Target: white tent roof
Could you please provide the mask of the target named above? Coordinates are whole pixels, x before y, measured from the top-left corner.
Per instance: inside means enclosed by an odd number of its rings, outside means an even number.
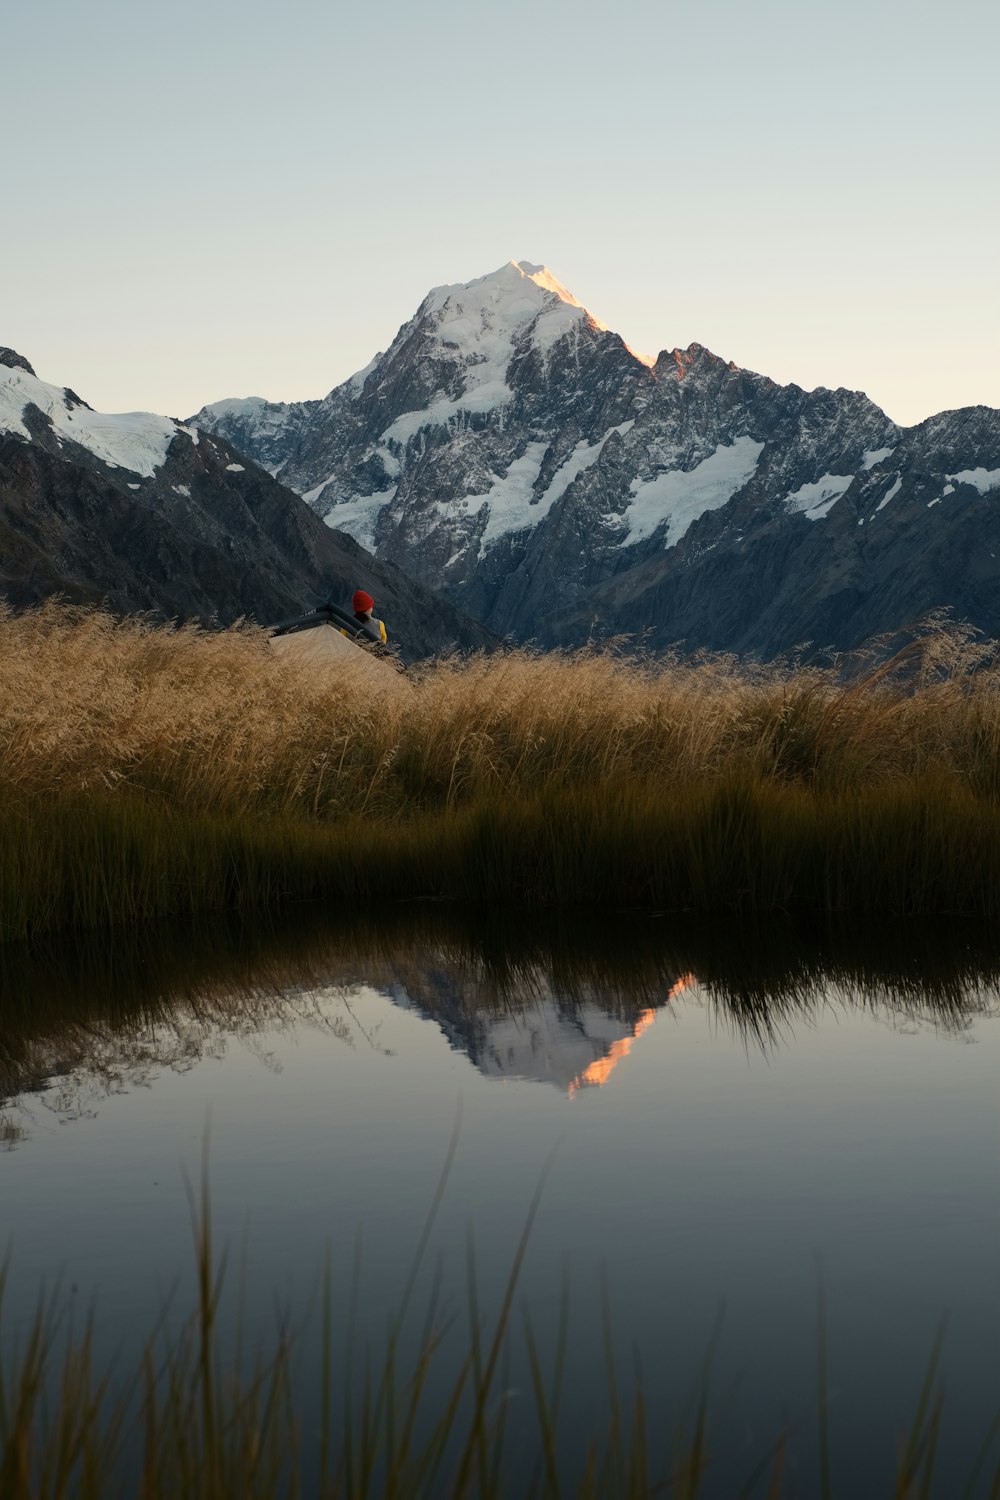
[[[386,684],[391,681],[398,681],[398,674],[393,664],[356,644],[343,634],[338,627],[325,621],[309,628],[270,638],[270,648],[288,659],[304,665],[314,666],[319,670],[335,671],[338,663],[346,660],[356,667],[362,666],[375,682]]]

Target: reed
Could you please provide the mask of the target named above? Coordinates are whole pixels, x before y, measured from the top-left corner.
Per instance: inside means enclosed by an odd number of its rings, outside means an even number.
[[[433,898],[594,903],[711,910],[961,911],[995,915],[1000,902],[1000,666],[993,645],[939,620],[893,657],[818,666],[741,664],[728,657],[650,659],[616,650],[539,653],[520,651],[431,662],[373,693],[363,659],[327,673],[275,656],[263,632],[245,625],[218,632],[168,628],[52,604],[24,614],[0,613],[0,938],[282,900]]]
[[[542,1185],[532,1201],[498,1307],[485,1316],[476,1295],[474,1254],[468,1260],[469,1325],[463,1338],[449,1343],[435,1285],[418,1320],[421,1330],[406,1357],[400,1344],[448,1175],[449,1157],[419,1240],[399,1309],[390,1319],[382,1353],[359,1358],[349,1326],[342,1346],[333,1333],[330,1269],[305,1324],[280,1314],[273,1336],[251,1347],[240,1304],[235,1323],[223,1320],[227,1300],[226,1253],[215,1248],[207,1186],[194,1201],[194,1303],[186,1319],[162,1310],[135,1364],[103,1364],[96,1354],[97,1309],[79,1323],[58,1294],[43,1295],[33,1319],[11,1319],[4,1304],[6,1269],[0,1271],[0,1497],[4,1500],[230,1500],[505,1500],[508,1496],[589,1500],[722,1500],[723,1496],[764,1494],[771,1500],[804,1492],[802,1465],[786,1485],[786,1464],[797,1449],[815,1448],[818,1475],[807,1491],[834,1500],[837,1445],[827,1406],[825,1309],[820,1289],[818,1395],[762,1449],[734,1486],[719,1458],[735,1439],[709,1399],[712,1342],[686,1411],[671,1413],[646,1389],[639,1371],[623,1383],[615,1367],[609,1296],[604,1295],[606,1418],[586,1434],[567,1434],[560,1416],[572,1317],[565,1286],[551,1370],[546,1369],[527,1315],[520,1320],[531,1386],[512,1415],[504,1387],[516,1328],[513,1305]],[[908,1432],[886,1432],[885,1456],[895,1451],[895,1475],[885,1487],[865,1489],[901,1500],[955,1495],[955,1474],[938,1483],[937,1459],[944,1412],[938,1335]],[[960,1492],[971,1500],[1000,1491],[999,1417],[967,1461]],[[310,1323],[313,1367],[298,1356]],[[306,1417],[299,1400],[304,1390],[317,1397]]]

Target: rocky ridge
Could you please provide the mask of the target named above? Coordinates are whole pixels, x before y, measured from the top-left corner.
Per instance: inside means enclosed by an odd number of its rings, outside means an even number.
[[[283,404],[256,399],[215,402],[190,420],[262,463],[327,521],[421,579],[501,634],[571,645],[595,636],[643,631],[652,644],[731,649],[769,657],[807,643],[847,650],[879,631],[899,629],[942,606],[999,635],[1000,412],[982,406],[943,414],[901,429],[861,392],[781,386],[693,344],[646,361],[582,307],[545,267],[512,262],[487,277],[431,291],[383,355],[321,400]]]

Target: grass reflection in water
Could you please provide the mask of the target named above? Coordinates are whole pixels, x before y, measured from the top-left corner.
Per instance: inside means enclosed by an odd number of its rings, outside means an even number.
[[[69,1105],[75,1080],[110,1089],[125,1081],[144,1082],[160,1068],[184,1068],[235,1036],[247,1039],[280,1025],[339,1025],[316,1005],[315,991],[364,985],[403,989],[423,1012],[444,1021],[451,1041],[474,1056],[485,1025],[516,1016],[544,994],[568,1015],[587,1005],[625,1028],[594,1061],[563,1081],[569,1091],[604,1081],[660,1009],[692,987],[717,1020],[760,1048],[778,1045],[796,1022],[807,1023],[836,991],[841,1003],[876,1013],[897,1024],[925,1024],[958,1031],[996,1006],[1000,976],[1000,941],[978,922],[807,924],[785,921],[711,923],[670,917],[586,921],[492,911],[420,907],[354,912],[337,920],[308,909],[268,922],[220,921],[190,926],[147,927],[127,938],[121,934],[39,945],[0,945],[0,1106],[28,1092],[61,1090]]]
[[[373,913],[365,909],[337,922],[310,909],[275,923],[216,921],[196,927],[147,927],[129,938],[79,938],[50,945],[0,945],[0,1101],[84,1079],[110,1090],[122,1082],[144,1083],[157,1069],[186,1067],[234,1037],[247,1038],[278,1025],[337,1025],[315,1007],[316,989],[403,986],[425,1014],[450,1017],[452,1038],[470,1051],[482,1022],[515,1015],[544,993],[568,1012],[587,1004],[625,1024],[627,1035],[566,1084],[571,1090],[603,1081],[661,1008],[693,984],[718,1021],[761,1047],[777,1046],[787,1029],[828,1005],[832,986],[845,1003],[903,1022],[960,1029],[996,1005],[1000,982],[1000,942],[976,922],[956,921],[809,927],[789,921],[715,923],[647,918],[601,922],[489,910],[419,909]]]

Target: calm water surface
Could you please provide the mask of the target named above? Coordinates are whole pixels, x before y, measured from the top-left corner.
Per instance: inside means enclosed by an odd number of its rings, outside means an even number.
[[[197,1179],[207,1131],[216,1234],[245,1258],[247,1318],[265,1332],[285,1305],[300,1325],[307,1365],[324,1255],[329,1254],[342,1336],[357,1262],[358,1341],[379,1349],[457,1124],[459,1141],[417,1303],[440,1268],[442,1314],[467,1327],[468,1247],[472,1243],[479,1304],[496,1308],[531,1199],[548,1165],[519,1293],[548,1360],[566,1287],[571,1311],[562,1456],[570,1472],[590,1427],[607,1413],[602,1280],[625,1384],[638,1357],[654,1432],[665,1431],[693,1394],[714,1327],[719,1330],[710,1368],[717,1451],[708,1494],[731,1494],[784,1424],[794,1427],[797,1494],[814,1494],[818,1278],[822,1273],[828,1322],[834,1477],[849,1495],[887,1494],[896,1434],[908,1427],[937,1326],[948,1315],[942,1366],[946,1398],[940,1494],[955,1494],[1000,1403],[1000,1035],[996,955],[981,934],[714,929],[646,919],[575,928],[419,917],[380,924],[313,922],[271,936],[225,929],[165,934],[92,952],[14,953],[4,957],[0,1203],[13,1254],[10,1321],[24,1325],[43,1281],[97,1306],[102,1352],[127,1354],[175,1286],[181,1303],[192,1263],[185,1175]],[[514,1434],[533,1432],[529,1383],[518,1331],[506,1380]],[[302,1402],[308,1408],[315,1382],[302,1374]]]

